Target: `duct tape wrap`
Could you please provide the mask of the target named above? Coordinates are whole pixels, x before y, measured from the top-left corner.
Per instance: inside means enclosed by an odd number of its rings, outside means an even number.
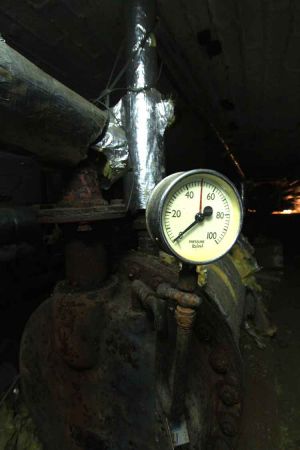
[[[104,154],[107,160],[106,164],[103,170],[104,179],[101,182],[102,188],[107,189],[116,181],[123,176],[127,169],[129,156],[128,143],[125,131],[122,125],[122,116],[124,116],[123,111],[123,100],[121,100],[112,108],[110,108],[110,120],[105,134],[102,140],[97,143],[93,146],[94,149]]]

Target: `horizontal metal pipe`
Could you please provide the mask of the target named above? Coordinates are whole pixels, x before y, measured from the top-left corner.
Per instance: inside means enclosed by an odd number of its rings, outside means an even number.
[[[23,148],[37,155],[44,161],[72,166],[86,158],[89,146],[99,138],[107,122],[107,114],[73,91],[44,72],[6,44],[0,35],[0,136],[1,140]]]
[[[11,208],[0,208],[0,245],[5,245],[20,242],[32,241],[37,239],[37,234],[39,230],[38,226],[39,227],[35,210],[33,208],[25,207]]]

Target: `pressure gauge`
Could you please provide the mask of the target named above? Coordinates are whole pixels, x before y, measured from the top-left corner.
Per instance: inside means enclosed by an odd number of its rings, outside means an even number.
[[[235,242],[241,230],[243,214],[242,203],[239,195],[235,187],[230,180],[223,175],[215,171],[202,169],[172,174],[164,179],[156,186],[151,195],[146,210],[146,220],[149,233],[153,240],[165,250],[185,262],[193,264],[205,264],[215,261],[228,252]]]

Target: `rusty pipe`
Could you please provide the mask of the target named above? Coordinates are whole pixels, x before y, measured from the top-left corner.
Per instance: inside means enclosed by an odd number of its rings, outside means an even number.
[[[179,285],[186,288],[186,292],[179,289],[172,288],[169,284],[165,283],[160,284],[157,288],[157,295],[163,298],[171,300],[177,305],[175,311],[175,318],[177,326],[176,335],[176,343],[172,366],[169,377],[170,403],[169,416],[172,421],[180,421],[184,414],[186,389],[187,383],[188,363],[189,353],[193,328],[196,317],[196,310],[202,304],[202,299],[194,293],[188,292],[188,286],[194,288],[193,278],[188,270],[183,270],[179,278]]]
[[[152,291],[146,284],[139,280],[134,280],[132,284],[132,292],[134,295],[145,309],[152,312],[156,331],[162,332],[166,326],[166,304],[163,300],[156,296],[155,292]]]
[[[167,283],[161,283],[157,288],[157,295],[160,297],[172,300],[182,307],[197,308],[201,303],[201,299],[195,294],[188,292],[184,292],[178,289],[173,288]]]
[[[175,311],[175,317],[177,324],[176,344],[175,351],[174,360],[169,381],[171,394],[171,401],[170,416],[173,421],[179,421],[184,414],[185,402],[185,396],[187,384],[187,377],[188,369],[187,369],[190,346],[194,322],[196,317],[196,311],[195,309],[183,307],[178,305]]]
[[[39,233],[39,226],[36,212],[33,208],[23,207],[11,207],[7,208],[0,208],[0,245],[5,245],[14,243],[19,242],[24,242],[36,240]]]
[[[73,166],[86,158],[89,147],[100,137],[107,122],[107,114],[67,87],[44,72],[8,45],[0,36],[0,130],[1,140],[22,148],[37,155],[43,161]]]

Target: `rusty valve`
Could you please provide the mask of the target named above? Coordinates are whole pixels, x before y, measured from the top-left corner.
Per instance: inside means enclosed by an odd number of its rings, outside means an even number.
[[[155,327],[157,331],[162,331],[166,325],[166,311],[165,307],[166,307],[165,303],[162,299],[158,298],[155,292],[144,283],[140,280],[134,280],[132,284],[132,291],[134,295],[139,301],[145,309],[152,312],[154,319]]]
[[[175,318],[177,326],[176,340],[173,363],[170,374],[169,379],[171,398],[169,417],[175,422],[184,416],[187,373],[189,351],[194,324],[196,317],[196,310],[202,302],[201,298],[195,294],[190,292],[186,292],[173,288],[168,283],[162,283],[157,288],[157,295],[162,298],[176,301]],[[184,280],[184,273],[182,279]]]
[[[202,301],[200,297],[195,294],[187,292],[182,291],[171,287],[168,283],[161,283],[157,288],[157,293],[159,297],[176,301],[178,305],[187,308],[198,308]]]
[[[140,280],[135,280],[132,284],[132,292],[146,310],[151,310],[153,314],[157,331],[162,331],[165,326],[167,326],[165,318],[165,308],[166,302],[163,300],[173,300],[176,306],[175,313],[175,318],[177,327],[176,340],[172,366],[169,375],[169,385],[167,389],[170,395],[170,401],[166,413],[172,420],[179,420],[184,414],[188,358],[193,327],[196,317],[196,311],[202,302],[202,299],[194,293],[186,292],[176,289],[165,283],[161,283],[157,288],[156,293]]]

